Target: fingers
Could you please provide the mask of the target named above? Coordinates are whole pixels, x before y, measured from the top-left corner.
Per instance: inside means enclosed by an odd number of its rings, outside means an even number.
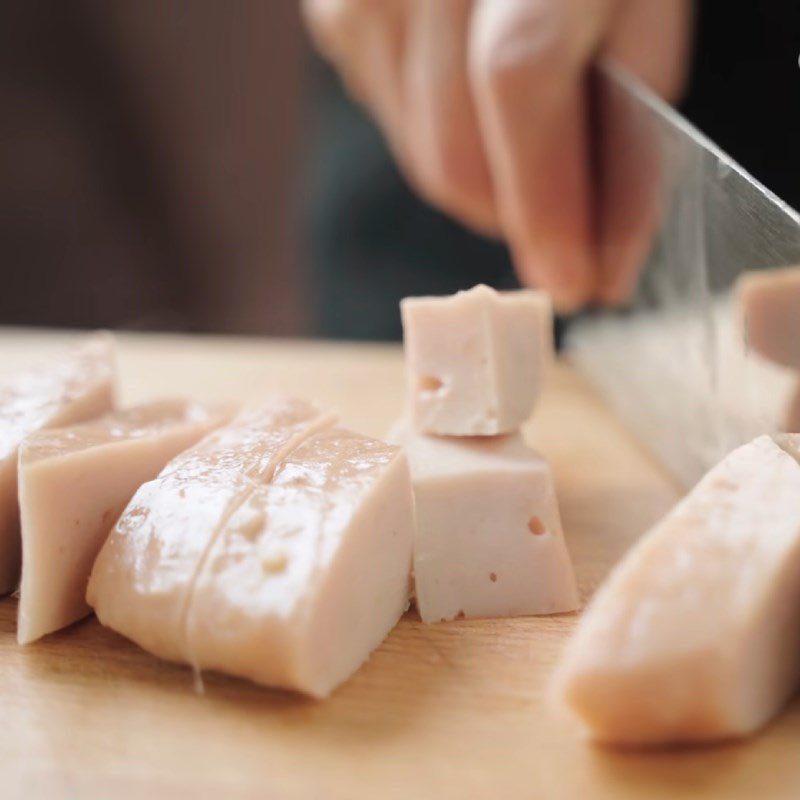
[[[350,92],[368,108],[380,126],[408,179],[423,196],[472,227],[489,233],[497,230],[490,178],[467,76],[467,35],[473,0],[304,0],[304,13],[317,46],[335,64]]]
[[[625,95],[606,85],[597,100],[599,141],[597,165],[598,277],[597,300],[607,304],[617,304],[625,301],[634,291],[640,270],[651,246],[653,235],[661,219],[661,188],[663,179],[657,131],[643,124],[640,112]],[[680,95],[686,79],[691,33],[691,3],[687,0],[636,0],[624,6],[616,19],[606,46],[608,54],[639,77],[665,99],[674,100]]]
[[[497,231],[491,176],[485,154],[467,71],[467,43],[473,0],[411,0],[412,11],[408,31],[406,51],[407,152],[412,165],[413,178],[420,192],[435,204],[478,230]]]
[[[303,0],[303,12],[310,32],[320,52],[333,63],[350,93],[370,111],[383,131],[396,158],[403,164],[407,162],[403,132],[405,121],[405,88],[403,67],[409,11],[407,0]]]
[[[615,18],[604,48],[605,53],[634,73],[657,93],[669,102],[678,100],[685,86],[688,73],[693,15],[692,0],[632,0],[621,5]]]
[[[613,3],[601,0],[478,0],[471,25],[470,75],[483,138],[493,178],[495,200],[504,233],[510,244],[522,280],[549,290],[560,310],[573,310],[589,302],[597,292],[593,233],[591,170],[587,132],[585,71],[608,24]]]
[[[525,282],[549,290],[560,310],[572,310],[593,301],[617,302],[631,292],[659,212],[653,188],[659,183],[656,143],[615,96],[602,97],[595,119],[589,119],[588,68],[598,54],[607,53],[626,65],[666,97],[676,97],[685,78],[691,0],[343,0],[304,0],[304,10],[315,42],[338,69],[351,92],[371,110],[410,181],[429,200],[476,229],[501,232],[510,245],[518,272]],[[602,138],[598,149],[588,128],[599,120]]]
[[[646,260],[653,236],[661,215],[662,166],[659,154],[659,132],[644,120],[640,106],[615,85],[599,74],[596,84],[596,202],[598,274],[596,300],[605,305],[617,305],[625,302],[635,290],[640,270]]]

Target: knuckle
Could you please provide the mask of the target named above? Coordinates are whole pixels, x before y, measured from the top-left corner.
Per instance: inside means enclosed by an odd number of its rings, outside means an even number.
[[[522,87],[530,88],[532,84],[548,84],[569,66],[570,60],[570,45],[565,12],[562,4],[541,0],[523,5],[511,3],[517,7],[517,13],[486,14],[476,27],[470,57],[470,70],[473,81],[481,88],[496,93],[516,93]]]
[[[361,8],[364,0],[303,0],[302,9],[306,24],[319,45],[326,49],[335,49],[342,43],[348,40],[358,27]]]

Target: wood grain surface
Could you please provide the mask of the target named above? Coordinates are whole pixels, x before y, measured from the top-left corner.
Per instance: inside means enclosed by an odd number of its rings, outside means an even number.
[[[0,712],[4,723],[0,743],[0,797],[7,798],[320,798],[577,798],[794,798],[800,796],[800,706],[796,703],[754,741],[692,751],[616,752],[586,745],[547,702],[548,678],[577,616],[456,622],[425,627],[411,611],[361,670],[328,701],[316,702],[216,675],[204,675],[204,691],[197,693],[189,670],[159,661],[91,619],[22,649],[15,644],[15,599],[0,599]],[[255,399],[277,389],[336,404],[348,425],[379,435],[400,412],[402,401],[402,359],[397,347],[133,335],[119,337],[123,400],[189,393],[205,398]],[[675,501],[678,493],[641,447],[565,365],[555,366],[543,401],[526,434],[554,464],[567,536],[585,599],[625,548]],[[0,333],[0,376],[63,345],[72,334],[7,331]]]

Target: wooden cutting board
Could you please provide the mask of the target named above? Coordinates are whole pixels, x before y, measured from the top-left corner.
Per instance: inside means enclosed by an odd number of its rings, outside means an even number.
[[[624,753],[587,746],[547,703],[548,676],[578,616],[458,622],[425,627],[411,611],[357,675],[326,702],[316,702],[216,675],[205,675],[203,694],[196,693],[189,670],[159,661],[91,619],[24,649],[15,644],[15,599],[0,600],[0,798],[312,798],[576,798],[795,798],[800,796],[800,706],[796,703],[755,741],[691,751]],[[396,346],[352,345],[127,334],[119,338],[123,400],[136,401],[157,395],[190,393],[206,399],[255,399],[274,390],[296,393],[338,406],[347,424],[379,436],[402,409],[402,355]],[[585,599],[633,540],[672,505],[678,493],[635,440],[567,366],[555,367],[545,397],[527,434],[554,464],[566,532]],[[69,335],[0,331],[0,376],[63,345]]]

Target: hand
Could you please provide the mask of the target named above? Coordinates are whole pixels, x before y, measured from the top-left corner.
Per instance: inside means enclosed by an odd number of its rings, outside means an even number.
[[[616,191],[629,194],[621,207],[631,209],[633,194],[623,175],[606,175],[605,187],[598,186],[590,153],[591,138],[587,83],[588,68],[598,56],[609,56],[629,68],[665,98],[675,99],[685,78],[691,14],[691,0],[304,0],[305,16],[317,45],[337,68],[350,91],[374,116],[409,181],[426,199],[478,231],[502,235],[508,241],[521,280],[549,290],[560,309],[569,311],[590,302],[619,302],[634,288],[641,249],[618,240],[623,236],[637,236],[620,211],[606,212],[601,206],[614,203]],[[619,154],[596,159],[613,172],[631,168]],[[631,133],[618,124],[629,146]],[[606,135],[603,147],[616,146]]]

